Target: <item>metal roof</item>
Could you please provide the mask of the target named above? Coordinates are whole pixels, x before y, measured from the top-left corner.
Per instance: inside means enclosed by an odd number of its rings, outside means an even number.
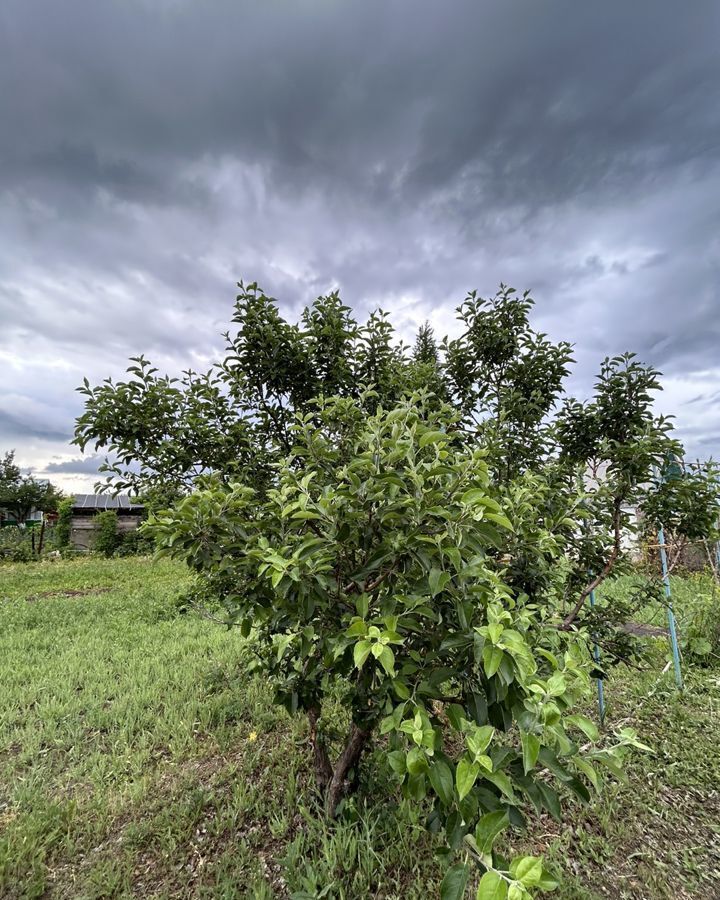
[[[113,496],[106,494],[76,494],[74,498],[74,503],[73,508],[106,510],[129,509],[142,509],[144,505],[126,495],[121,495]]]

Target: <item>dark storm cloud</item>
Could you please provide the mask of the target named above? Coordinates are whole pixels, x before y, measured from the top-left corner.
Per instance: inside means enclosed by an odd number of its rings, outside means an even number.
[[[94,379],[121,372],[127,356],[145,350],[170,369],[201,365],[221,343],[238,277],[260,280],[292,316],[314,295],[337,285],[360,312],[376,304],[390,310],[406,337],[428,316],[441,333],[453,327],[450,311],[471,287],[491,292],[500,280],[535,289],[537,325],[578,345],[577,390],[586,392],[602,355],[633,349],[670,375],[667,402],[692,403],[686,435],[706,453],[720,427],[713,387],[720,375],[720,203],[719,5],[713,0],[581,4],[567,0],[460,0],[451,4],[427,0],[268,0],[256,3],[225,0],[129,0],[125,2],[4,0],[0,12],[0,349],[10,361],[3,386],[13,410],[43,401],[70,425],[80,401],[71,391],[85,373]]]
[[[28,439],[37,438],[65,443],[71,439],[71,431],[56,430],[49,426],[45,426],[41,421],[33,420],[23,416],[17,416],[0,409],[0,434],[6,436],[12,440],[24,441]]]
[[[95,456],[86,456],[72,459],[60,462],[52,462],[48,463],[45,470],[49,473],[59,473],[82,474],[96,476],[103,461],[103,457]]]

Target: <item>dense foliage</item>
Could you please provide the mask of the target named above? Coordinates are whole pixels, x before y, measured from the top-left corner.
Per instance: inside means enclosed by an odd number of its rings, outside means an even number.
[[[216,482],[248,484],[261,495],[274,484],[274,466],[292,450],[295,417],[312,413],[314,397],[344,397],[355,401],[372,386],[364,404],[371,410],[381,404],[387,409],[417,389],[433,394],[426,404],[450,404],[457,416],[455,427],[469,446],[483,446],[493,483],[506,486],[533,471],[539,478],[536,489],[544,498],[543,514],[562,522],[563,509],[572,521],[582,506],[583,528],[565,531],[562,550],[568,565],[563,599],[564,627],[573,629],[584,617],[589,592],[626,561],[621,540],[634,526],[633,509],[646,507],[645,527],[667,509],[651,499],[658,492],[652,473],[682,449],[672,438],[670,422],[654,414],[653,399],[660,387],[659,373],[627,354],[604,361],[592,399],[583,403],[565,395],[564,383],[572,361],[569,343],[554,344],[530,326],[531,298],[504,287],[489,301],[471,293],[458,310],[462,334],[438,345],[428,325],[421,328],[413,349],[397,341],[387,315],[378,311],[359,324],[336,293],[318,299],[302,313],[300,324],[290,324],[256,284],[241,285],[232,322],[237,330],[226,335],[226,357],[202,376],[189,370],[179,380],[163,376],[143,357],[134,360],[128,380],[81,387],[87,405],[77,424],[76,443],[108,450],[106,489],[129,490],[153,498],[153,509],[170,504],[211,475]],[[555,559],[534,554],[530,537],[530,553],[519,542],[510,547],[509,585],[519,591],[547,590]],[[694,507],[695,531],[716,514],[717,480]]]
[[[0,529],[0,560],[7,562],[29,562],[34,558],[34,554],[31,535],[31,531],[15,526],[7,526]]]
[[[70,544],[73,507],[73,499],[68,498],[61,500],[58,506],[58,515],[55,532],[56,541],[58,548],[67,548]]]
[[[106,510],[97,514],[94,519],[94,529],[92,549],[108,558],[112,556],[121,544],[122,536],[118,531],[118,516],[116,511],[112,510]]]
[[[304,709],[309,716],[317,780],[329,815],[335,816],[363,751],[375,733],[389,736],[388,762],[410,798],[434,797],[430,827],[444,828],[450,848],[468,847],[487,872],[486,885],[515,884],[515,896],[525,896],[524,888],[552,886],[539,861],[528,858],[500,871],[490,853],[494,838],[512,821],[519,825],[524,801],[557,814],[559,797],[541,773],[549,773],[566,788],[588,800],[588,787],[599,784],[598,764],[617,770],[619,752],[594,746],[599,734],[590,721],[567,712],[588,683],[585,647],[545,624],[546,611],[527,594],[516,594],[503,580],[507,532],[522,540],[525,524],[538,511],[532,479],[522,479],[508,492],[493,485],[484,450],[467,447],[452,409],[431,410],[417,395],[387,411],[366,412],[363,404],[376,398],[363,396],[358,404],[340,398],[321,403],[292,428],[294,452],[279,465],[275,485],[261,498],[251,487],[217,485],[192,494],[154,526],[164,544],[199,571],[217,575],[232,619],[254,638],[255,664],[276,687],[276,699],[293,712]],[[352,721],[333,759],[322,729],[323,703],[339,693]],[[539,553],[558,552],[551,522],[536,539]],[[449,877],[463,884],[470,872],[464,865]],[[580,754],[580,737],[594,748]]]

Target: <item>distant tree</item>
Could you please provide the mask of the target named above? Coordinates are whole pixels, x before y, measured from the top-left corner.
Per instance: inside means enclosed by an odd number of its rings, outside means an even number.
[[[32,474],[24,475],[14,461],[15,451],[8,451],[0,461],[0,509],[8,513],[19,523],[24,523],[34,509],[44,512],[55,511],[62,497],[62,492],[48,481],[35,479]]]
[[[435,369],[439,368],[440,359],[437,342],[436,342],[433,329],[428,322],[425,322],[418,331],[413,351],[413,358],[415,362],[425,365],[433,366]]]
[[[4,453],[0,461],[0,496],[3,496],[5,491],[17,484],[21,477],[21,471],[14,460],[16,451],[12,450]]]

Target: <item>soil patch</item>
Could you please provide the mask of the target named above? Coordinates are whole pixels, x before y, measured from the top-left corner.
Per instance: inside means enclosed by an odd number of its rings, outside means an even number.
[[[27,596],[26,602],[34,602],[38,600],[56,597],[76,597],[85,596],[93,594],[100,594],[109,592],[112,589],[108,587],[93,587],[88,589],[76,590],[69,589],[65,590],[45,591]]]

